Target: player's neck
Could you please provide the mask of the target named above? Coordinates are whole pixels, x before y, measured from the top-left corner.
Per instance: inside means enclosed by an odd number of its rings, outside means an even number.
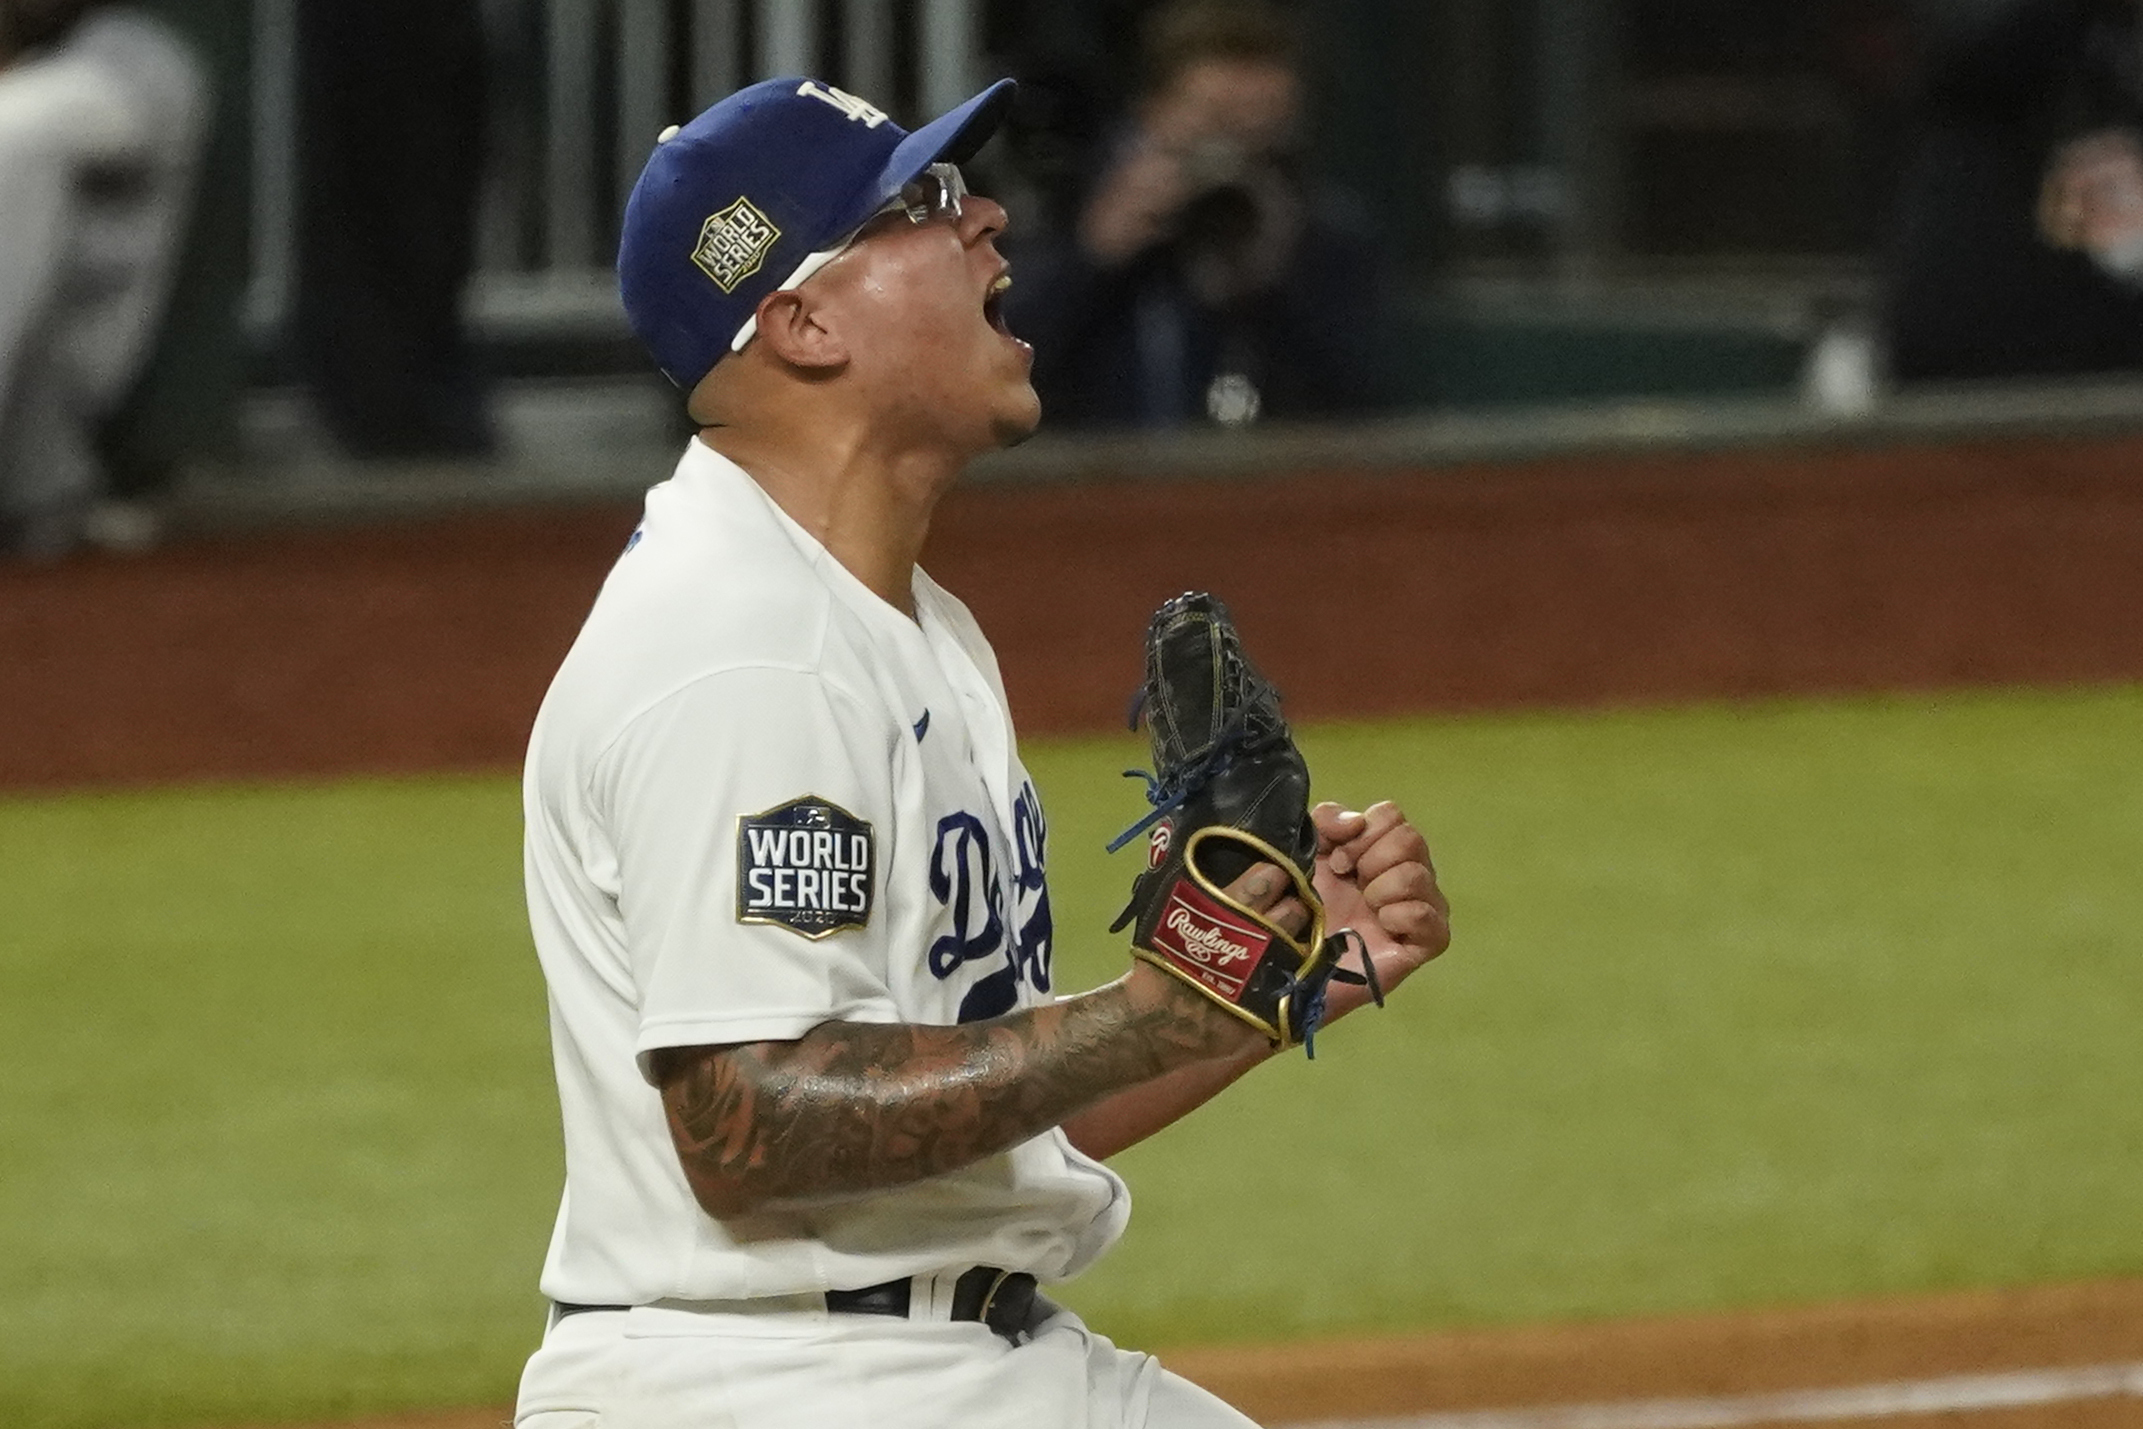
[[[958,477],[960,464],[908,454],[887,454],[856,443],[825,439],[802,442],[722,426],[702,431],[700,440],[744,469],[787,515],[823,545],[831,556],[868,588],[906,615],[914,616],[912,579],[938,498]]]

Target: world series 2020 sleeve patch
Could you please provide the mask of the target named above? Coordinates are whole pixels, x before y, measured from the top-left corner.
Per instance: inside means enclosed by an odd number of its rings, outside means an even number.
[[[875,898],[875,838],[871,825],[822,797],[806,796],[739,820],[737,856],[737,916],[742,923],[778,924],[813,940],[867,925]]]

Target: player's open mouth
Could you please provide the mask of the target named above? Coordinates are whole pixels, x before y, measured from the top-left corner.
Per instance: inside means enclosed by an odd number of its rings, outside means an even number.
[[[988,323],[1003,335],[1014,337],[1005,321],[1002,310],[1003,294],[1010,288],[1012,281],[1009,274],[1001,274],[992,283],[987,293],[982,306],[983,315]]]

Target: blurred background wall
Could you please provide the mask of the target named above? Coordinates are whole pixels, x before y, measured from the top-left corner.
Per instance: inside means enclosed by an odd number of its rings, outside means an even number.
[[[1905,145],[1913,24],[1903,0],[1830,0],[1790,6],[1750,0],[1341,0],[1303,9],[1317,162],[1365,199],[1390,246],[1404,306],[1401,400],[1460,404],[1648,390],[1747,390],[1790,381],[1814,325],[1865,307]],[[1023,226],[1043,223],[1099,145],[1136,80],[1138,19],[1154,6],[1129,0],[783,0],[488,0],[494,86],[471,312],[477,337],[505,371],[639,370],[616,309],[608,268],[623,199],[656,130],[755,76],[799,70],[828,76],[910,120],[962,98],[985,76],[1009,71],[1026,82],[1015,132],[979,166]],[[265,58],[254,80],[249,335],[266,357],[287,311],[297,167],[293,0],[255,0],[254,37]]]
[[[2143,366],[2143,300],[2120,255],[2143,241],[2143,218],[2112,241],[2047,227],[2052,194],[2084,195],[2113,155],[2120,198],[2143,214],[2143,64],[2128,0],[1333,0],[1274,4],[1291,23],[1303,118],[1288,151],[1312,219],[1331,219],[1374,257],[1374,295],[1343,321],[1378,367],[1350,414],[1458,418],[1593,403],[1595,436],[1627,435],[1630,403],[1692,403],[1674,430],[1711,420],[1712,400],[1767,402],[1827,429],[1886,411],[1888,326],[1902,314],[1969,348],[1950,371],[1915,348],[1910,377],[2123,374]],[[444,465],[416,480],[435,496],[638,487],[682,419],[626,331],[611,271],[620,211],[657,132],[753,78],[810,71],[916,122],[1003,73],[1023,82],[1013,122],[970,168],[1013,212],[1015,257],[1074,233],[1145,109],[1152,34],[1156,0],[457,0],[452,4],[355,4],[348,0],[148,0],[87,6],[163,19],[193,52],[214,99],[158,341],[105,427],[110,494],[146,507],[90,534],[122,546],[178,525],[344,497],[413,461]],[[1534,443],[1537,423],[1509,415],[1504,428],[1469,427],[1468,450]],[[1080,424],[1081,406],[1045,389],[1056,435]],[[1281,265],[1294,278],[1332,264],[1312,242]],[[1044,256],[1023,264],[1026,300],[1059,276]],[[1227,425],[1260,412],[1221,393],[1206,405]],[[1065,345],[1036,317],[1044,368]],[[2090,408],[2126,421],[2126,387]],[[2101,147],[2063,177],[2080,137]],[[1318,302],[1359,283],[1336,270]],[[1267,399],[1265,421],[1305,412]]]
[[[1275,434],[1303,415],[1407,423],[1407,462],[1663,445],[2130,426],[2142,417],[2143,265],[2143,49],[2130,0],[1269,0],[1290,24],[1302,119],[1284,154],[1313,231],[1277,267],[1325,331],[1353,337],[1345,404],[1228,388],[1213,354],[1177,413],[1178,437],[1258,421]],[[1039,383],[1072,345],[1035,298],[1063,288],[1060,250],[1112,196],[1105,184],[1151,106],[1152,40],[1159,0],[199,0],[85,5],[164,21],[193,54],[213,100],[157,339],[121,399],[98,398],[112,511],[90,512],[84,533],[107,548],[153,543],[161,532],[355,511],[637,494],[684,430],[678,404],[627,333],[611,270],[620,211],[656,133],[757,76],[810,71],[917,122],[1004,73],[1023,84],[1009,128],[971,166],[976,185],[1006,201]],[[1132,420],[1045,386],[1044,438],[1006,467],[1079,468],[1095,459],[1042,455],[1088,427]],[[1178,461],[1178,441],[1141,450],[1145,466]],[[1955,379],[2025,382],[1994,396]],[[1104,373],[1125,359],[1102,346],[1089,364]],[[1342,263],[1315,224],[1355,247]]]

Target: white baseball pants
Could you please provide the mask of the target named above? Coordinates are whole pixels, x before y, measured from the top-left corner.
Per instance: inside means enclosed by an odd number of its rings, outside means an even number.
[[[1120,1350],[1069,1312],[1054,1308],[1027,1343],[1015,1347],[981,1324],[827,1313],[822,1308],[727,1314],[651,1306],[570,1316],[554,1324],[523,1375],[514,1429],[1079,1429],[1256,1429],[1251,1420],[1144,1354]]]

